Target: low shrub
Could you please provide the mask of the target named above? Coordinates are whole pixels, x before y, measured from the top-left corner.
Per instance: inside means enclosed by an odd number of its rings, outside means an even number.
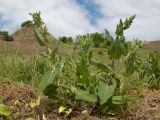
[[[30,24],[32,24],[32,21],[30,20],[28,20],[24,22],[21,24],[21,27],[24,27]]]
[[[13,41],[13,37],[9,35],[7,31],[0,31],[0,35],[2,36],[4,41]]]

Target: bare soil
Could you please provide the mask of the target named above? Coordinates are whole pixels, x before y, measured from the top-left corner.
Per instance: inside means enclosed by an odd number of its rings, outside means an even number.
[[[142,90],[142,91],[139,95],[139,107],[134,111],[133,111],[132,115],[125,117],[107,117],[103,116],[100,118],[90,115],[86,113],[81,113],[76,116],[73,112],[73,114],[70,118],[59,114],[56,106],[52,106],[52,108],[50,112],[46,112],[46,108],[48,105],[48,98],[44,96],[41,99],[40,105],[33,109],[33,108],[27,106],[33,99],[37,98],[36,90],[33,88],[27,85],[18,85],[9,81],[4,80],[0,80],[0,99],[7,105],[8,105],[11,111],[12,115],[12,120],[39,120],[43,118],[47,120],[160,120],[160,93],[155,90]]]

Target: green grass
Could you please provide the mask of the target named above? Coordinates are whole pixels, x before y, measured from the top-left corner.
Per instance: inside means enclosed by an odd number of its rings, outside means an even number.
[[[47,67],[47,63],[43,61],[44,60],[38,58],[38,56],[26,56],[18,55],[14,55],[12,56],[1,56],[0,59],[0,77],[1,79],[6,78],[15,82],[20,83],[31,85],[36,87],[42,75]]]

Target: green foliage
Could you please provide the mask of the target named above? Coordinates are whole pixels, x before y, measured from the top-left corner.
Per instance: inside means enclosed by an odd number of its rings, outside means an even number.
[[[112,99],[112,103],[115,105],[122,105],[127,104],[128,101],[135,101],[135,98],[131,96],[128,96],[127,94],[123,96],[113,96]]]
[[[116,37],[115,41],[106,29],[105,34],[105,40],[102,36],[102,34],[96,33],[89,35],[82,36],[78,36],[76,41],[78,42],[77,49],[76,53],[65,58],[61,58],[57,53],[58,46],[55,50],[52,50],[47,47],[48,41],[46,38],[47,29],[44,26],[43,22],[39,15],[41,13],[35,13],[31,14],[33,19],[39,28],[35,30],[35,33],[40,45],[42,46],[46,46],[48,51],[39,54],[44,57],[48,61],[50,65],[50,70],[46,71],[43,76],[39,84],[38,89],[39,92],[43,92],[44,94],[49,96],[49,98],[55,99],[59,102],[66,103],[68,104],[67,100],[76,100],[90,102],[96,104],[94,105],[99,105],[101,110],[107,112],[113,111],[111,106],[117,105],[121,105],[121,107],[126,106],[127,102],[131,100],[129,96],[127,91],[129,88],[125,91],[124,86],[126,87],[124,83],[126,83],[125,79],[129,79],[129,77],[133,75],[136,70],[135,67],[137,58],[136,51],[141,45],[136,42],[136,44],[132,45],[130,50],[128,47],[128,45],[125,41],[124,30],[128,29],[132,23],[133,17],[128,19],[123,23],[121,19],[120,22],[117,26],[116,33]],[[109,50],[108,55],[110,56],[111,60],[115,60],[122,61],[125,66],[123,70],[120,72],[109,65],[103,64],[98,62],[92,58],[92,52],[93,54],[92,46],[98,47],[101,43],[106,42],[106,40],[109,41]],[[94,66],[97,70],[96,69],[95,73],[90,71]],[[39,17],[35,17],[35,14],[38,14]],[[40,20],[42,22],[36,22]],[[123,60],[122,57],[126,57]],[[72,76],[68,76],[69,73]],[[63,97],[63,101],[62,99],[61,95]],[[129,67],[126,65],[129,64]]]
[[[2,35],[4,41],[13,41],[13,37],[10,36],[7,31],[0,31],[0,35]]]
[[[40,14],[41,16],[41,12],[39,11],[40,12],[30,13],[29,13],[33,18],[34,23],[39,26],[43,25],[44,24],[43,19],[42,21]]]
[[[115,37],[111,36],[108,30],[105,30],[105,34],[95,33],[89,34],[82,36],[77,36],[75,43],[77,49],[72,52],[68,53],[67,57],[62,57],[57,53],[61,41],[67,43],[72,44],[73,38],[61,37],[59,43],[55,49],[49,49],[49,38],[47,37],[48,31],[42,19],[41,20],[40,12],[36,13],[30,14],[31,15],[36,26],[38,26],[34,31],[38,42],[40,46],[46,47],[46,51],[39,52],[40,60],[37,58],[32,59],[27,62],[22,62],[22,60],[17,63],[15,60],[11,60],[10,64],[5,62],[6,59],[1,58],[0,61],[0,76],[11,79],[28,84],[32,83],[36,88],[37,86],[38,93],[42,93],[46,95],[57,103],[61,106],[67,106],[60,112],[69,113],[65,110],[76,107],[84,108],[84,103],[90,107],[96,107],[100,112],[114,115],[120,112],[126,111],[127,109],[128,102],[132,102],[137,99],[130,95],[130,90],[137,87],[136,85],[147,83],[152,88],[160,89],[160,65],[159,61],[160,57],[160,53],[153,53],[148,56],[147,60],[142,59],[137,55],[137,51],[144,45],[141,41],[135,40],[130,43],[126,42],[125,34],[125,30],[129,29],[135,17],[136,16],[132,16],[124,21],[120,20],[115,32]],[[103,49],[108,51],[107,57],[107,63],[105,64],[94,59],[94,54],[93,47],[101,47],[103,46],[109,49]]]
[[[133,22],[133,21],[135,17],[135,16],[136,15],[132,16],[128,19],[128,18],[123,22],[120,18],[120,20],[119,24],[118,24],[115,32],[116,36],[115,40],[113,40],[113,36],[112,38],[106,30],[107,34],[107,38],[111,41],[113,41],[111,46],[110,47],[108,51],[110,56],[110,58],[114,60],[114,59],[118,59],[122,56],[126,56],[128,52],[128,47],[126,42],[125,41],[124,31],[130,27],[132,22]]]
[[[109,48],[108,53],[110,57],[110,58],[114,60],[115,59],[119,59],[122,55],[125,56],[127,54],[128,48],[126,44],[125,42],[124,44],[125,39],[123,35],[122,37],[117,37],[117,38],[113,43],[111,47]]]
[[[111,47],[112,42],[113,44],[114,39],[110,34],[108,30],[106,28],[105,31],[105,38],[107,47],[106,45],[107,49],[110,45]]]
[[[49,97],[49,99],[53,99],[57,98],[57,91],[56,91],[58,88],[58,86],[54,84],[49,84],[43,91],[44,95],[45,95]],[[40,88],[39,90],[41,90]],[[42,81],[43,81],[43,80],[42,79]]]
[[[101,47],[103,42],[104,43],[105,43],[105,39],[104,39],[103,35],[97,32],[95,33],[90,34],[90,36],[92,39],[94,46],[95,47]]]
[[[150,87],[152,88],[156,88],[158,91],[160,88],[160,53],[158,52],[152,52],[154,53],[150,53],[147,59],[144,63],[144,65],[142,69],[143,69],[143,78],[145,75],[149,78],[148,82]]]
[[[106,45],[106,40],[105,35],[104,35],[101,33],[95,32],[97,33],[85,34],[87,35],[82,35],[79,37],[85,38],[90,37],[91,40],[92,38],[93,46],[94,47],[99,48],[100,47],[104,47],[105,49]]]
[[[43,30],[43,28],[38,28],[34,30],[34,32],[38,41],[41,46],[46,46],[48,42],[48,40],[46,36],[43,34],[45,34]]]
[[[100,101],[100,105],[102,105],[106,103],[110,97],[112,97],[114,93],[115,87],[112,85],[108,86],[110,85],[108,85],[104,82],[100,82],[98,88],[98,94]]]
[[[89,38],[84,38],[84,39],[80,37],[79,39],[80,39],[79,51],[78,56],[79,54],[79,59],[76,60],[76,71],[78,82],[78,84],[81,84],[85,86],[83,87],[88,87],[90,83],[89,76],[90,78],[89,74],[90,75],[89,67],[92,56],[92,50],[90,49],[92,42],[90,38],[88,37]]]
[[[71,37],[62,36],[64,37],[59,37],[59,40],[65,43],[69,44],[73,44],[73,38]]]
[[[2,115],[8,118],[10,118],[11,114],[8,106],[4,105],[5,104],[0,104],[0,115]]]
[[[96,103],[97,101],[97,96],[94,94],[92,94],[85,90],[77,90],[76,93],[75,99],[84,101],[89,102]]]
[[[24,27],[30,24],[32,24],[32,21],[30,20],[26,20],[28,21],[24,21],[21,25],[21,27]]]
[[[109,32],[105,29],[105,35],[97,33],[82,36],[78,36],[76,40],[76,45],[77,49],[72,53],[65,58],[60,57],[57,53],[58,45],[56,49],[52,50],[48,48],[48,40],[46,37],[47,29],[39,15],[41,13],[33,13],[32,16],[35,22],[39,27],[35,31],[35,33],[40,45],[46,47],[47,51],[39,54],[49,63],[49,70],[45,71],[40,82],[38,86],[38,91],[42,92],[50,98],[61,104],[69,105],[73,106],[67,101],[79,101],[78,107],[83,106],[83,102],[91,103],[101,110],[103,112],[110,114],[116,114],[117,112],[121,112],[126,109],[127,103],[130,101],[135,101],[135,98],[131,96],[129,92],[132,88],[131,84],[133,79],[137,79],[137,75],[140,79],[140,76],[145,75],[152,76],[150,80],[153,81],[153,78],[159,80],[159,55],[150,55],[148,61],[144,62],[137,54],[137,50],[143,46],[143,42],[136,40],[129,44],[126,40],[124,33],[131,25],[135,16],[132,16],[124,21],[120,20],[115,32],[115,38],[111,36]],[[108,50],[108,54],[110,61],[106,64],[101,63],[93,59],[93,46],[96,47],[101,46],[101,43],[106,43]],[[119,68],[114,66],[120,63],[123,67]],[[152,72],[145,71],[144,68],[148,66],[147,70],[151,70]],[[67,38],[64,37],[62,41],[67,41]],[[34,14],[38,14],[39,17],[35,17]],[[159,82],[155,82],[159,87]]]
[[[39,80],[44,73],[44,71],[48,70],[49,68],[49,66],[46,61],[38,59],[39,58],[34,57],[29,58],[25,58],[25,60],[24,61],[24,57],[20,56],[12,56],[8,57],[0,57],[0,77],[2,78],[6,78],[16,82],[19,82],[35,86],[36,88],[39,81]]]

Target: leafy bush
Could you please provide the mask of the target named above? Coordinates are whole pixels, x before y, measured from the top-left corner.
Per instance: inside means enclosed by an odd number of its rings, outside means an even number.
[[[0,57],[0,77],[2,78],[6,78],[16,82],[19,82],[30,85],[37,87],[39,80],[46,70],[47,71],[49,68],[49,64],[44,60],[38,59],[38,57],[34,57],[28,58],[24,60],[24,57],[19,55],[15,55],[17,56],[10,56],[8,60],[8,57]]]
[[[60,106],[59,111],[60,113],[64,113],[68,116],[74,109],[81,108],[86,110],[90,113],[95,112],[95,108],[97,114],[107,114],[114,115],[120,112],[129,112],[130,110],[129,105],[133,104],[137,99],[136,97],[131,95],[130,92],[134,89],[138,90],[138,87],[148,86],[151,88],[159,90],[160,88],[160,53],[156,52],[150,54],[146,60],[142,59],[137,55],[137,51],[143,46],[143,42],[138,40],[134,40],[131,42],[127,42],[124,34],[127,29],[129,29],[135,17],[136,16],[132,16],[124,20],[125,21],[120,20],[115,32],[115,37],[111,36],[108,30],[105,30],[105,34],[102,36],[98,33],[90,34],[82,36],[77,36],[75,42],[76,50],[72,51],[65,57],[61,57],[57,52],[62,41],[67,43],[72,41],[73,42],[71,38],[62,37],[59,43],[55,49],[49,49],[49,37],[47,37],[48,31],[46,26],[41,18],[41,12],[37,12],[29,15],[31,15],[34,23],[38,26],[34,30],[39,45],[45,47],[47,50],[39,52],[40,57],[35,57],[24,62],[24,60],[16,60],[20,58],[17,56],[9,62],[6,62],[7,58],[0,57],[0,76],[6,78],[21,82],[28,84],[31,84],[37,88],[38,93],[42,93],[47,96],[54,103]],[[104,54],[102,51],[98,51],[98,55],[103,55],[107,53],[108,58],[106,64],[100,62],[94,59],[93,52],[95,52],[93,47],[105,46],[108,49],[104,49]],[[0,114],[4,115],[4,113],[1,113],[1,106],[6,109],[7,106],[0,105]],[[100,43],[99,39],[104,39]],[[38,101],[40,98],[38,96]]]
[[[150,88],[154,88],[158,90],[160,89],[160,53],[158,52],[152,52],[154,53],[150,53],[148,56],[147,60],[144,60],[142,70],[142,75],[145,80],[147,78],[144,76],[147,76],[148,82],[148,84]]]
[[[104,47],[105,49],[106,45],[106,40],[103,34],[97,32],[95,33],[94,33],[83,35],[80,36],[84,38],[90,37],[91,38],[93,43],[93,47],[97,47],[96,48],[100,47]]]
[[[13,41],[13,37],[10,36],[7,31],[0,31],[0,35],[2,35],[4,41]]]
[[[30,20],[28,20],[24,22],[21,24],[21,27],[24,27],[30,24],[32,24],[32,21]]]
[[[38,41],[41,46],[46,46],[47,49],[48,50],[40,54],[48,61],[50,61],[51,69],[45,72],[39,84],[38,89],[39,92],[42,92],[50,98],[55,100],[59,103],[67,105],[74,107],[78,105],[72,105],[70,101],[77,101],[75,102],[82,101],[92,103],[92,105],[97,106],[102,112],[110,114],[114,114],[125,109],[127,105],[128,101],[134,101],[133,97],[129,95],[130,88],[126,85],[130,79],[136,71],[138,66],[137,63],[138,59],[136,55],[137,49],[142,46],[141,42],[135,41],[130,50],[128,45],[125,41],[124,30],[129,28],[135,16],[133,16],[123,22],[120,19],[120,23],[117,25],[116,34],[116,38],[111,37],[108,31],[107,35],[107,39],[112,41],[109,48],[108,53],[112,62],[107,65],[100,63],[92,58],[92,46],[94,46],[92,36],[88,35],[89,36],[81,36],[77,37],[78,45],[76,53],[65,58],[61,58],[57,53],[58,45],[55,50],[52,50],[47,47],[48,41],[45,35],[46,31],[45,25],[40,23],[44,23],[40,17],[40,11],[39,13],[35,13],[31,14],[35,23],[40,27],[35,29],[35,33]],[[125,67],[119,71],[119,69],[115,69],[115,61],[121,61]],[[95,67],[97,69],[93,72],[90,71]],[[83,106],[82,102],[80,102],[79,106]],[[40,20],[42,22],[36,22]],[[38,15],[39,17],[34,17]]]
[[[101,34],[97,32],[95,33],[90,34],[90,36],[92,39],[94,46],[95,47],[101,47],[101,44],[105,42],[105,41],[102,34]]]
[[[112,36],[111,37],[107,29],[106,28],[104,33],[99,33],[97,32],[84,35],[79,35],[84,38],[85,38],[89,36],[92,40],[93,44],[93,47],[100,48],[108,48],[111,44],[113,41],[114,40]]]
[[[73,38],[71,37],[62,36],[64,37],[59,37],[59,40],[65,43],[69,44],[73,44]]]
[[[8,118],[10,118],[11,113],[10,112],[9,107],[1,103],[0,104],[0,115],[2,115]]]

